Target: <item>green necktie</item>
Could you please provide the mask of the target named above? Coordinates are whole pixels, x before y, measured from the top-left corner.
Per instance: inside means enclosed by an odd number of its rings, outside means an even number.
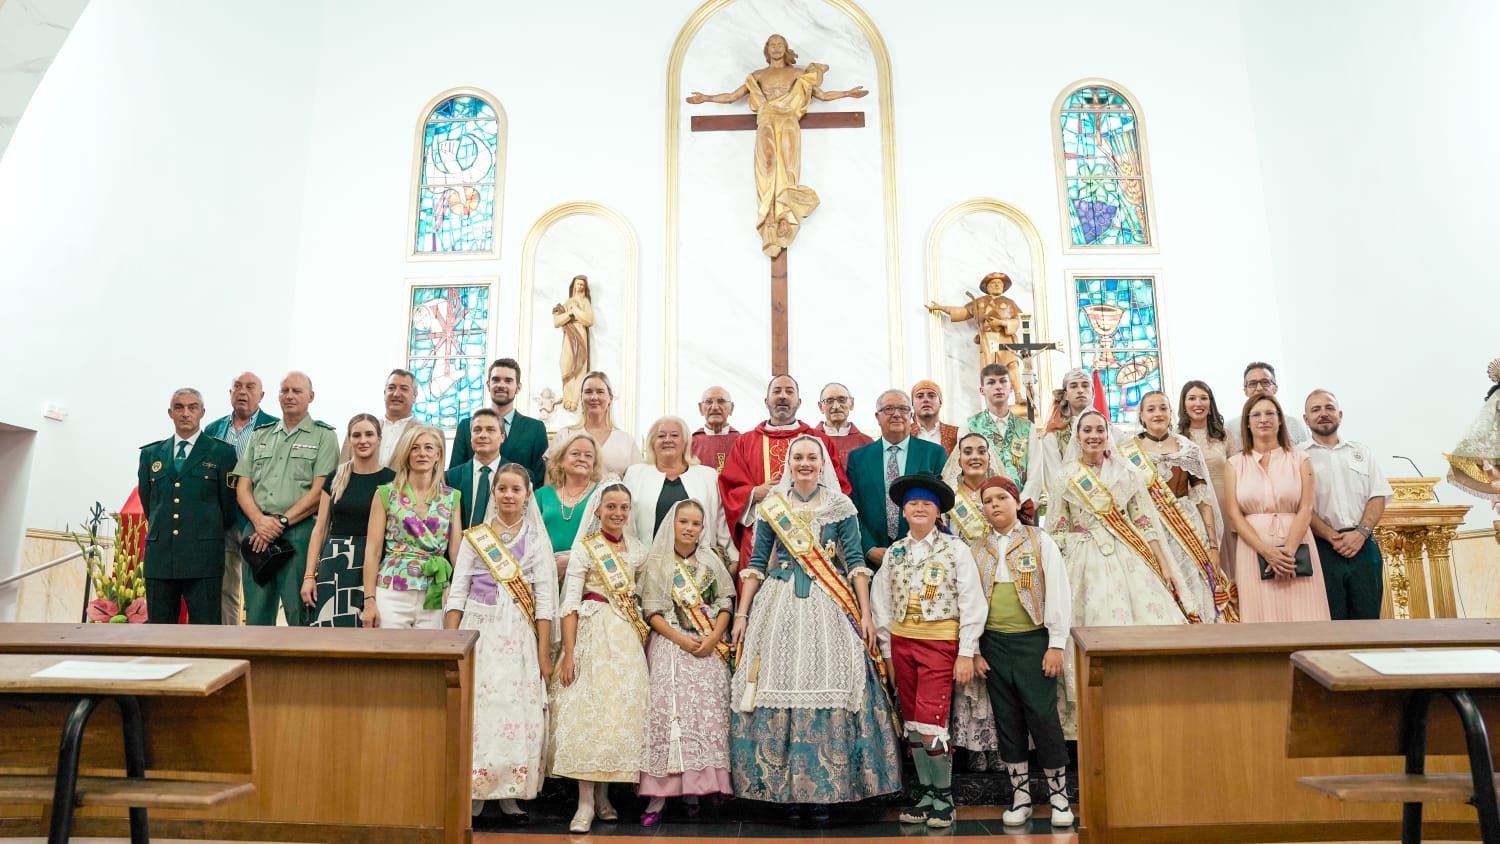
[[[489,480],[491,469],[487,466],[481,466],[479,473],[479,482],[470,521],[471,526],[480,524],[484,521],[490,498],[490,484]]]
[[[176,455],[174,459],[174,469],[179,470],[181,469],[186,459],[189,443],[185,440],[178,442]]]

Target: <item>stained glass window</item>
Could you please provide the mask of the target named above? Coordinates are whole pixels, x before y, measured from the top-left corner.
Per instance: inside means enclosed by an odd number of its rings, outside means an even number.
[[[461,94],[444,100],[426,116],[422,134],[422,154],[417,191],[413,251],[414,255],[484,253],[493,251],[497,196],[496,189],[500,122],[495,107],[479,97]]]
[[[1145,393],[1162,388],[1163,380],[1157,317],[1155,279],[1150,277],[1118,278],[1074,278],[1077,307],[1076,318],[1082,367],[1099,372],[1112,422],[1134,421],[1135,411]]]
[[[485,378],[490,320],[490,285],[418,286],[412,288],[407,346],[408,367],[416,377],[416,396],[413,413],[419,421],[446,429],[455,429],[459,420],[484,404],[486,397]]]
[[[1149,246],[1151,241],[1146,179],[1147,166],[1137,113],[1130,100],[1119,91],[1100,85],[1089,85],[1079,88],[1063,99],[1059,120],[1065,200],[1071,226],[1070,241],[1073,246]]]

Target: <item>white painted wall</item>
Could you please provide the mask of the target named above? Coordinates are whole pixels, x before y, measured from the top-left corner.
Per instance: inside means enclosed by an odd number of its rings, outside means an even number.
[[[7,338],[0,421],[37,430],[24,524],[50,529],[75,521],[94,498],[117,505],[132,485],[136,446],[166,434],[165,399],[178,384],[199,385],[217,415],[232,375],[251,367],[271,384],[291,365],[311,372],[318,390],[314,413],[339,425],[355,411],[378,410],[383,373],[401,362],[406,287],[414,277],[499,276],[497,355],[515,354],[522,239],[543,211],[568,200],[595,200],[621,212],[641,239],[639,430],[661,409],[661,294],[666,57],[695,0],[648,3],[384,2],[218,2],[95,0],[38,89],[0,165],[0,335]],[[1018,206],[1042,232],[1054,335],[1071,339],[1065,269],[1160,271],[1169,384],[1200,376],[1235,397],[1243,361],[1263,356],[1282,365],[1286,396],[1325,382],[1345,397],[1351,433],[1384,454],[1412,453],[1429,473],[1479,402],[1496,286],[1484,250],[1497,176],[1481,164],[1497,118],[1478,107],[1498,69],[1483,39],[1497,21],[1488,3],[1305,5],[1292,2],[1142,2],[1121,16],[1118,4],[868,0],[861,5],[883,33],[892,61],[908,385],[926,371],[925,252],[930,224],[956,201],[988,195]],[[1146,256],[1062,256],[1050,108],[1065,84],[1091,75],[1119,80],[1139,98],[1147,123],[1160,251]],[[412,263],[405,258],[413,135],[421,107],[439,90],[473,84],[497,94],[510,119],[499,259]],[[758,395],[737,395],[741,428],[760,418]],[[48,400],[69,408],[62,424],[38,418]],[[804,236],[836,237],[813,217]],[[855,420],[870,428],[871,394]],[[765,262],[757,252],[724,261]]]

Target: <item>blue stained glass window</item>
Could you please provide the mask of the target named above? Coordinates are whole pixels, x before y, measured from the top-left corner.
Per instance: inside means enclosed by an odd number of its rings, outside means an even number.
[[[1082,366],[1099,372],[1111,418],[1115,422],[1132,420],[1142,396],[1151,391],[1161,389],[1163,384],[1154,277],[1103,279],[1075,279],[1077,308],[1076,317]]]
[[[1140,126],[1133,106],[1123,94],[1105,86],[1091,85],[1079,88],[1064,100],[1059,116],[1067,210],[1071,224],[1070,241],[1075,246],[1150,246],[1144,152],[1140,143]]]
[[[445,99],[427,117],[423,126],[422,157],[416,203],[414,255],[484,252],[493,251],[497,182],[499,122],[495,107],[481,98],[462,95]]]
[[[491,310],[489,285],[414,287],[411,293],[407,355],[408,367],[417,378],[414,414],[419,421],[446,429],[455,429],[459,420],[484,404],[486,399],[485,378]]]

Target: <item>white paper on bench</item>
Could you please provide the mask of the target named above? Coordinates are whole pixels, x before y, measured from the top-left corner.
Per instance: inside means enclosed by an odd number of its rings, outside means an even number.
[[[1404,649],[1363,652],[1350,652],[1350,656],[1377,672],[1386,675],[1455,674],[1500,674],[1500,650],[1490,649]]]
[[[79,660],[64,660],[34,673],[31,677],[46,679],[113,680],[123,681],[164,680],[188,668],[190,664],[178,663],[105,662]]]

